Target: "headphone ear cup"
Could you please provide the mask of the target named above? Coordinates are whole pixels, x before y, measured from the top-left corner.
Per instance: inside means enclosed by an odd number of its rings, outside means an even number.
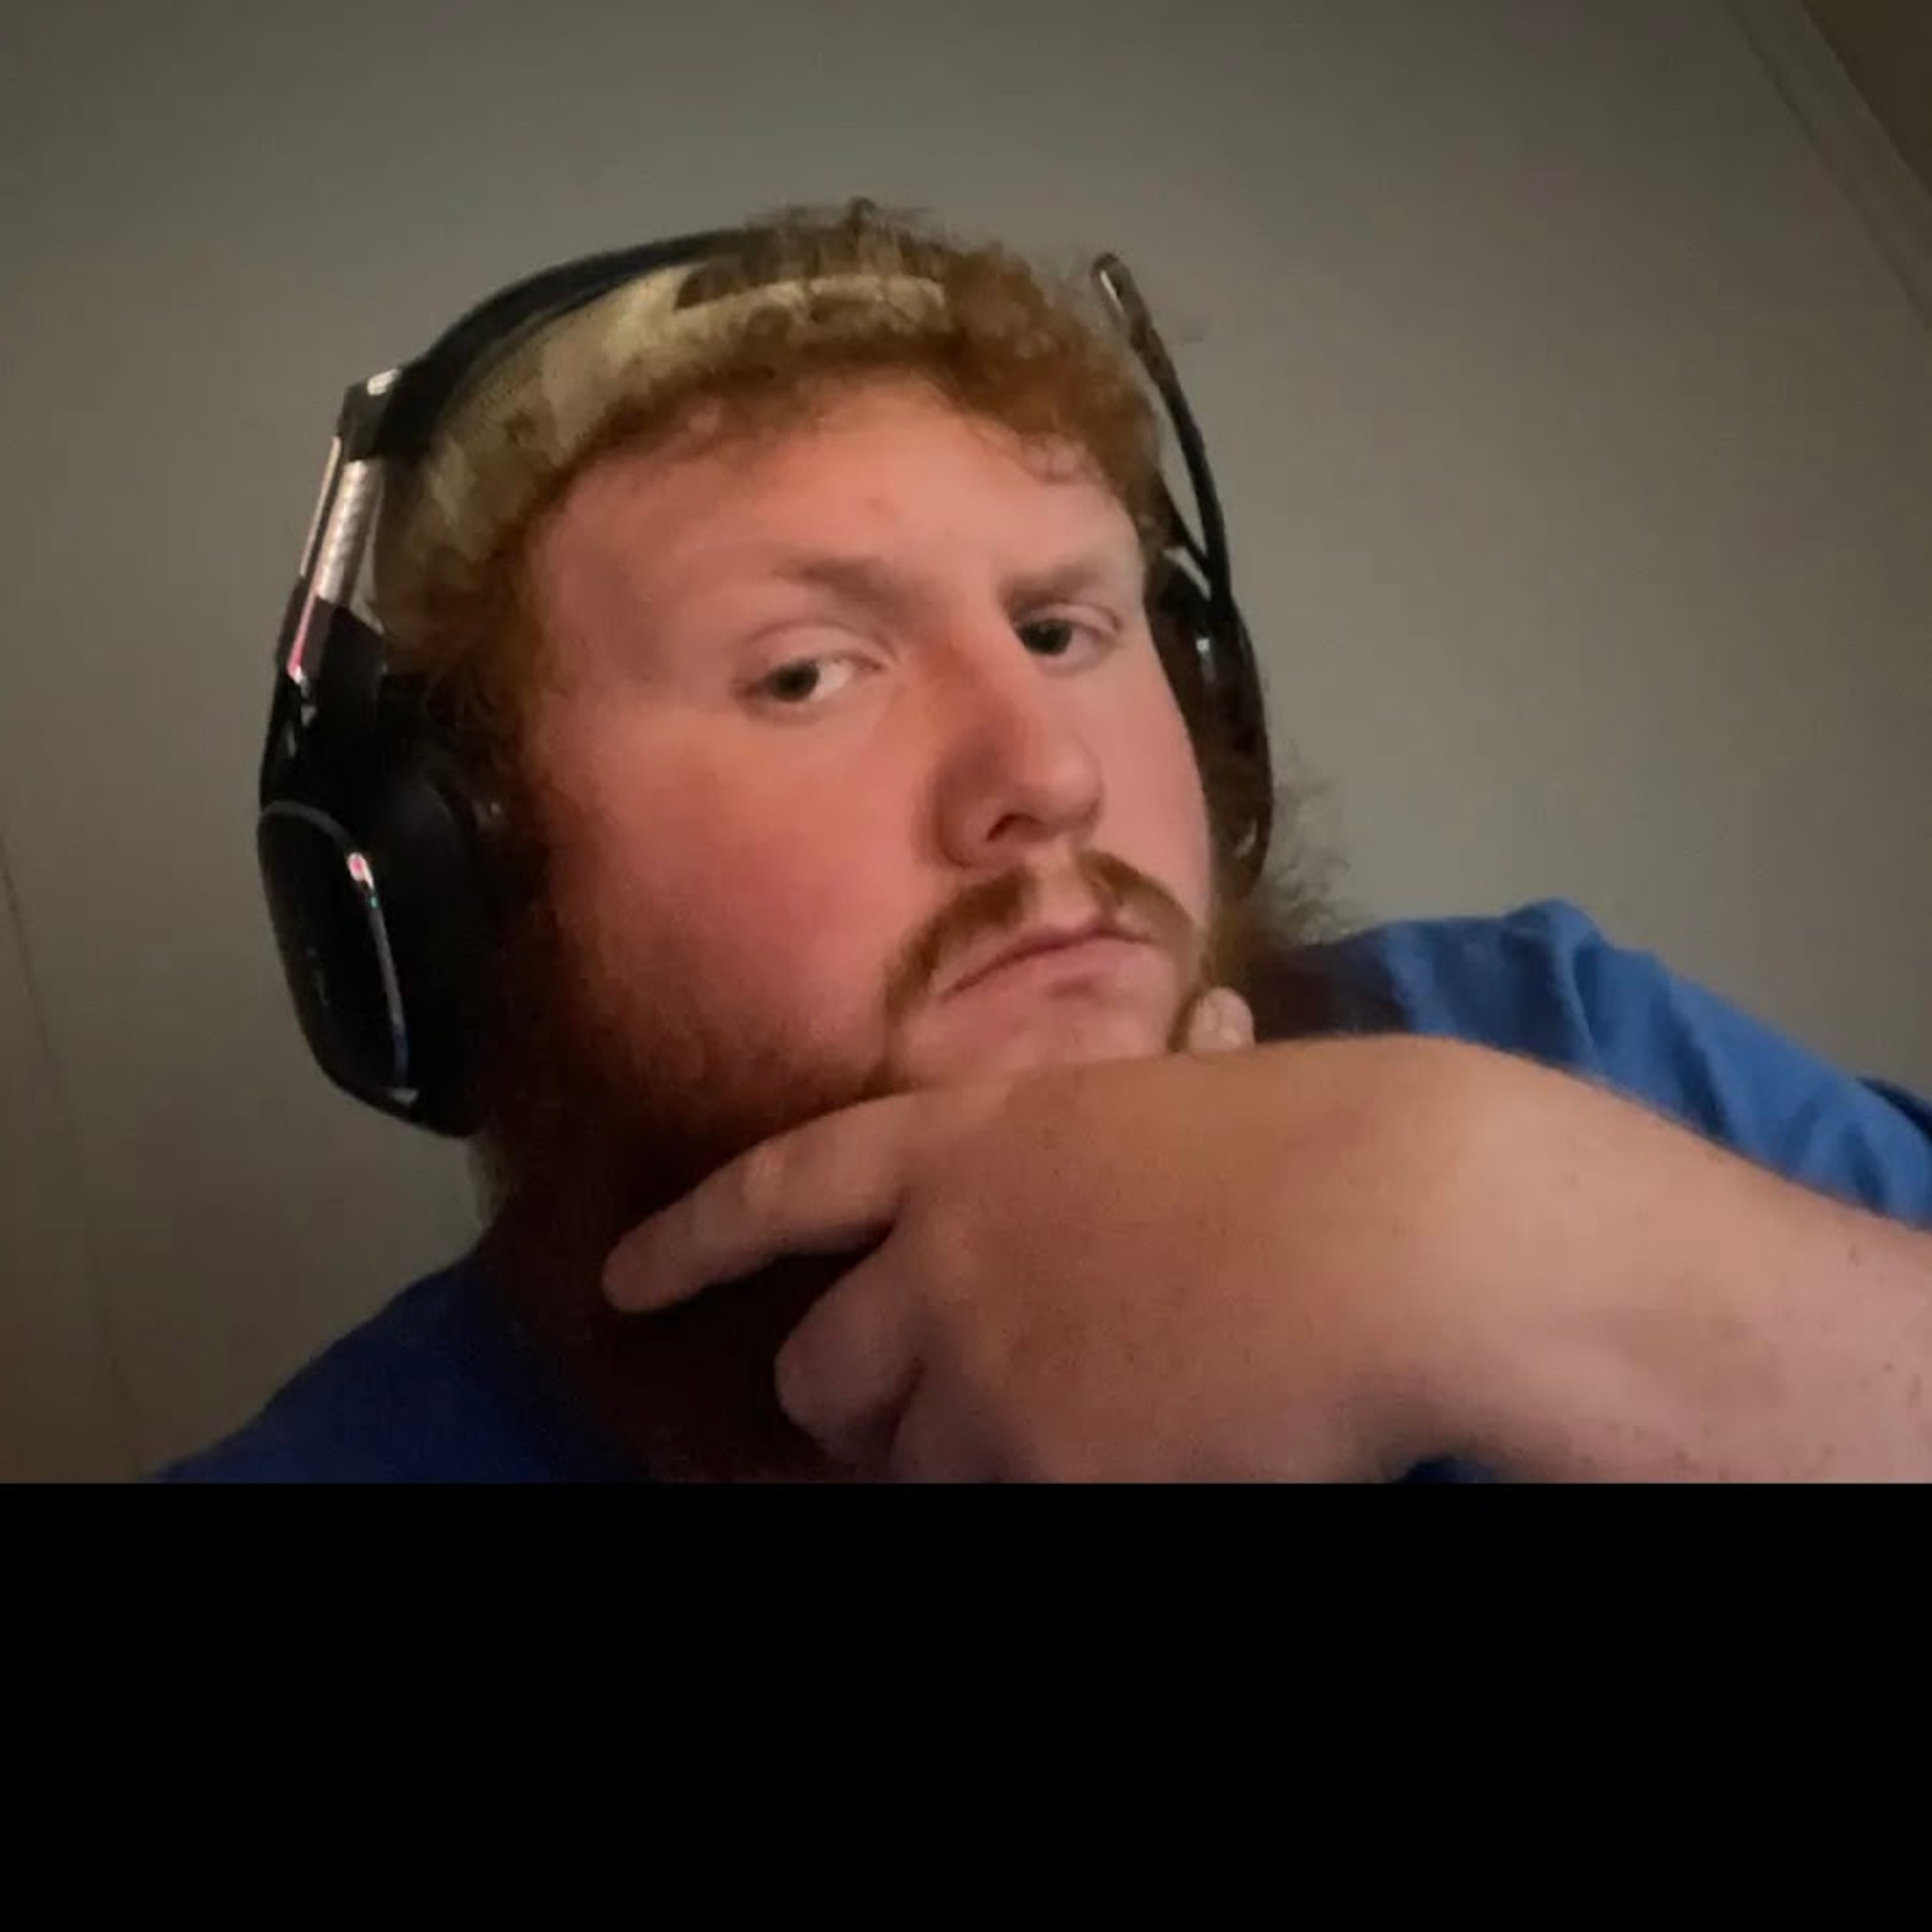
[[[1170,559],[1164,558],[1156,565],[1147,598],[1150,623],[1160,658],[1187,724],[1198,740],[1214,728],[1213,708],[1205,664],[1211,650],[1212,628],[1208,599],[1192,576]]]
[[[336,745],[334,756],[285,768],[257,818],[257,851],[274,935],[303,1034],[318,1064],[344,1091],[399,1118],[448,1135],[468,1135],[480,1124],[474,1043],[501,934],[494,811],[432,731],[398,706],[364,752]]]
[[[417,1096],[410,1117],[446,1134],[466,1134],[478,1124],[476,1040],[484,1020],[484,1002],[500,937],[488,810],[454,757],[426,728],[410,728],[388,767],[369,826],[368,856],[383,910],[406,1029],[409,1084]]]
[[[257,855],[274,935],[304,1037],[319,1066],[344,1090],[388,1111],[398,1111],[388,1096],[404,1082],[406,1052],[384,911],[359,832],[329,788],[311,782],[313,771],[284,771],[282,785],[262,804],[256,826]]]
[[[1162,559],[1150,582],[1148,603],[1150,624],[1165,668],[1195,743],[1215,817],[1217,840],[1233,884],[1243,891],[1252,884],[1265,861],[1273,817],[1273,777],[1263,694],[1251,644],[1238,611],[1218,617],[1208,596],[1192,574],[1171,557]]]

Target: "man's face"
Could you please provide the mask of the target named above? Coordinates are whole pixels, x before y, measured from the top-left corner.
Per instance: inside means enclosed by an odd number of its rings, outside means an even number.
[[[906,381],[877,381],[839,394],[806,424],[765,440],[686,442],[604,458],[578,478],[532,544],[528,588],[547,656],[526,742],[549,843],[551,900],[587,1024],[650,1096],[654,1120],[724,1146],[868,1094],[1160,1050],[1198,986],[1212,877],[1208,818],[1191,747],[1148,631],[1136,532],[1115,496],[1067,451],[1030,448]],[[1013,945],[1064,938],[1098,922],[1125,930],[983,969]]]

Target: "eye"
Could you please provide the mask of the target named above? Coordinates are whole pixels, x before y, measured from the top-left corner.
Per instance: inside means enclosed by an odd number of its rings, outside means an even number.
[[[860,666],[857,658],[842,654],[798,658],[778,666],[752,684],[748,691],[753,698],[782,709],[801,710],[821,702],[845,688],[857,676]]]
[[[1014,625],[1016,634],[1031,654],[1045,659],[1057,661],[1082,658],[1090,659],[1102,653],[1114,640],[1112,627],[1099,622],[1068,615],[1055,614],[1027,619]]]

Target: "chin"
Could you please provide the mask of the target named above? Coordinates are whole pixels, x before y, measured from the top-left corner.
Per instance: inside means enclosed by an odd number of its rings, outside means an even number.
[[[970,1036],[926,1043],[906,1055],[895,1084],[903,1089],[923,1088],[1017,1078],[1051,1068],[1149,1057],[1166,1049],[1172,1016],[1096,1006],[1046,1010],[994,1029],[975,1030]]]

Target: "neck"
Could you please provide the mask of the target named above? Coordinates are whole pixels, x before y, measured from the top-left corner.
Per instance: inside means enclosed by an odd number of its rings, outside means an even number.
[[[580,1189],[569,1193],[519,1192],[499,1212],[478,1252],[483,1275],[590,1423],[650,1477],[667,1480],[818,1481],[834,1475],[811,1442],[781,1412],[775,1394],[772,1366],[786,1336],[850,1263],[836,1257],[794,1257],[658,1316],[620,1316],[604,1302],[599,1284],[603,1262],[620,1235],[650,1211],[618,1211],[608,1195],[601,1203]]]

